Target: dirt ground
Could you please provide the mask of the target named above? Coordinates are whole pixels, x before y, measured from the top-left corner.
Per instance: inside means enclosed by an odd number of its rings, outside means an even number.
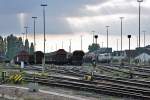
[[[0,88],[0,91],[1,97],[7,97],[8,99],[8,95],[10,100],[12,99],[15,100],[133,100],[131,99],[123,99],[115,97],[108,96],[86,92],[80,91],[76,91],[74,90],[61,88],[55,87],[39,86],[40,88],[39,92],[29,92],[27,87],[26,89],[24,85],[23,87],[21,86],[17,86],[11,85],[11,86],[6,85],[2,86],[1,84]],[[5,98],[4,100],[6,100]]]

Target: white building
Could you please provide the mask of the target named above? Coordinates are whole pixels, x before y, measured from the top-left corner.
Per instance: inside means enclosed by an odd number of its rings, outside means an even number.
[[[139,63],[143,63],[148,62],[150,61],[150,54],[149,54],[145,52],[142,53],[135,57],[135,59],[139,61]]]

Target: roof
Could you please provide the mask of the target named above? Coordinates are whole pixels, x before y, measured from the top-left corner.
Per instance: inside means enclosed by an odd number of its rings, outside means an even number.
[[[39,54],[39,53],[43,54],[43,52],[41,51],[37,51],[34,53]]]
[[[100,48],[97,50],[93,52],[97,53],[101,53],[99,54],[106,53],[112,53],[112,48]]]
[[[127,58],[128,57],[129,57],[133,58],[137,56],[138,55],[136,51],[137,50],[125,50]]]
[[[125,50],[125,51],[128,58],[130,54],[131,56],[132,57],[136,57],[141,54],[144,53],[148,54],[149,56],[150,54],[150,50],[149,50],[145,48],[136,48],[136,50],[130,50],[130,53],[129,50]]]
[[[113,53],[112,51],[112,56],[119,56],[123,55],[125,51],[114,51]]]
[[[86,54],[81,50],[77,50],[73,52],[73,55],[80,56],[84,56]]]
[[[55,52],[57,54],[67,54],[67,53],[64,49],[60,49]]]

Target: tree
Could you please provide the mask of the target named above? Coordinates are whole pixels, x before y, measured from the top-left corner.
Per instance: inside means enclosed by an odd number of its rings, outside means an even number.
[[[29,42],[27,38],[25,41],[25,52],[26,50],[29,54]]]
[[[4,48],[4,41],[2,37],[0,35],[0,54],[2,57],[5,53]]]
[[[91,46],[90,44],[88,48],[89,52],[92,52],[98,50],[100,48],[99,44],[97,44],[93,43]]]
[[[12,33],[10,36],[8,36],[6,40],[4,38],[5,43],[3,44],[5,44],[4,48],[6,49],[7,48],[6,52],[7,50],[6,55],[10,61],[11,60],[22,50],[23,43],[22,42],[22,38],[20,37],[21,38],[17,38],[15,35],[14,37]]]
[[[30,50],[30,55],[34,54],[34,47],[33,43],[31,43]]]
[[[4,53],[6,56],[7,48],[7,38],[4,38]]]

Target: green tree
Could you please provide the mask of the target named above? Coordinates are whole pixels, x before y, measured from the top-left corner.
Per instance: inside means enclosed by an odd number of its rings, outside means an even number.
[[[5,51],[4,53],[4,41],[2,37],[0,35],[0,54],[3,55],[4,55]]]
[[[91,46],[90,44],[88,48],[89,52],[92,52],[98,50],[100,48],[99,44],[97,44],[93,43]]]
[[[7,37],[7,42],[5,40],[5,44],[4,42],[5,46],[7,44],[7,45],[6,49],[7,48],[6,52],[7,50],[6,55],[9,59],[10,60],[12,60],[22,49],[22,44],[23,46],[22,39],[21,37],[17,38],[15,35],[14,37],[11,33],[11,35]]]
[[[7,48],[7,38],[4,38],[4,53],[6,56]]]
[[[30,53],[31,55],[34,54],[34,46],[32,42],[30,48]]]
[[[29,54],[29,42],[27,38],[25,41],[25,49]]]

